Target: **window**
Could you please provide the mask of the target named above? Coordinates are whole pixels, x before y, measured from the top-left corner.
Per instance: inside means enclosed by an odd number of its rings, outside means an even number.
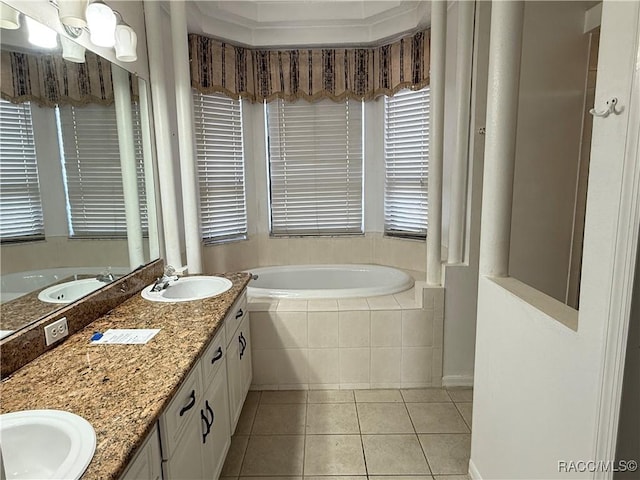
[[[426,238],[427,228],[427,189],[429,146],[429,86],[419,91],[402,90],[392,97],[385,97],[384,117],[385,187],[384,198],[385,233],[389,235],[421,239]]]
[[[31,114],[31,108],[29,103],[14,104],[4,100],[0,100],[0,238],[4,241],[12,241],[32,239],[40,239],[44,237],[43,213],[40,193],[34,137]]]
[[[325,235],[358,234],[363,233],[363,153],[362,102],[349,100],[343,103],[337,103],[326,100],[311,104],[303,101],[288,103],[279,100],[266,104],[269,145],[271,231],[272,235]]]
[[[198,177],[200,196],[200,208],[202,237],[205,243],[218,243],[246,238],[247,226],[242,120],[242,104],[240,100],[235,100],[220,94],[204,95],[194,91],[194,111],[196,135]]]
[[[64,106],[56,109],[66,196],[70,237],[108,238],[127,237],[125,208],[115,106],[104,106],[91,104],[82,107]],[[134,146],[137,166],[138,190],[142,228],[146,234],[147,228],[146,198],[139,108],[136,103],[132,105]]]

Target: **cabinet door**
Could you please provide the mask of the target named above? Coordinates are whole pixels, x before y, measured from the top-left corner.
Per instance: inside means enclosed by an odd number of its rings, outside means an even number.
[[[251,345],[250,326],[249,315],[247,314],[243,320],[239,330],[239,335],[240,339],[244,344],[244,348],[240,348],[243,353],[240,357],[240,367],[242,383],[240,409],[242,405],[251,385],[252,379],[252,358]]]
[[[120,480],[161,480],[161,461],[159,437],[157,429],[154,427],[135,457]]]
[[[241,346],[238,333],[233,338],[227,348],[227,366],[228,388],[229,405],[231,432],[234,433],[239,416],[241,411],[243,399],[242,391],[243,387],[242,381],[241,362],[240,356]]]
[[[220,368],[215,376],[213,381],[207,388],[201,408],[202,446],[205,478],[209,479],[218,478],[221,472],[230,444],[230,428],[229,405],[227,389],[227,373],[225,368]]]
[[[201,446],[202,442],[199,413],[198,408],[198,416],[190,419],[173,452],[170,459],[165,461],[163,465],[163,470],[165,475],[164,480],[200,480],[205,478],[203,465],[202,450]]]

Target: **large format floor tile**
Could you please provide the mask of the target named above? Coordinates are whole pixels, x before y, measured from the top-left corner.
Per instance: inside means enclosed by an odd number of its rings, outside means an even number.
[[[408,403],[407,407],[416,432],[419,433],[467,433],[470,431],[462,417],[453,403]]]
[[[225,477],[228,476],[238,476],[240,473],[242,463],[249,440],[249,436],[239,435],[234,435],[222,470],[221,476]]]
[[[427,389],[405,389],[401,390],[402,397],[406,403],[415,403],[450,402],[451,400],[446,390],[435,388],[431,388]]]
[[[399,390],[374,390],[357,390],[353,393],[355,393],[356,402],[382,403],[383,402],[403,402],[403,399],[401,395]]]
[[[241,471],[241,476],[273,476],[277,475],[286,476],[302,475],[303,468],[304,446],[305,440],[303,435],[256,435],[250,437]]]
[[[472,389],[423,389],[275,391],[250,392],[244,405],[221,475],[222,480],[469,480],[467,476],[470,450],[472,399]]]
[[[260,404],[258,408],[252,430],[252,434],[303,434],[305,430],[306,404]]]
[[[306,434],[359,434],[360,432],[356,410],[355,403],[339,403],[337,404],[308,404],[307,410]]]
[[[467,434],[429,434],[427,435],[419,435],[420,442],[423,448],[429,463],[434,474],[466,474],[468,469],[471,439],[471,435]]]
[[[404,403],[358,403],[357,408],[361,431],[364,434],[389,434],[414,433],[414,429],[408,414]]]
[[[416,435],[404,434],[406,435],[363,435],[362,437],[368,473],[374,475],[400,475],[431,474]]]
[[[307,435],[305,449],[304,471],[305,475],[362,475],[366,474],[360,435]]]
[[[447,391],[451,399],[455,402],[473,402],[473,389],[469,388],[451,388],[447,390]]]

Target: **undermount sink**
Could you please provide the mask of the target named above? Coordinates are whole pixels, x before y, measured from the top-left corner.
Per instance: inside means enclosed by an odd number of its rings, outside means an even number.
[[[63,304],[69,303],[79,299],[96,290],[106,285],[106,283],[90,277],[89,279],[77,280],[54,285],[41,291],[38,296],[38,299],[44,302]]]
[[[57,410],[29,410],[0,415],[0,437],[3,468],[7,479],[79,479],[89,464],[95,452],[96,438],[94,429],[84,418],[69,412]]]
[[[167,287],[157,292],[152,291],[154,285],[150,285],[143,289],[141,293],[142,297],[147,300],[159,302],[183,302],[197,300],[211,297],[222,294],[230,289],[232,285],[231,281],[225,278],[214,276],[194,276],[192,277],[182,277],[177,280],[170,281]]]

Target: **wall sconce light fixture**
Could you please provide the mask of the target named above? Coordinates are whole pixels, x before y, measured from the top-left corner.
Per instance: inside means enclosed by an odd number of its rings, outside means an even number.
[[[57,0],[60,20],[69,36],[74,39],[79,37],[84,30],[88,30],[91,42],[97,46],[108,48],[115,48],[116,59],[123,62],[132,62],[137,60],[137,36],[134,30],[124,22],[121,15],[112,9],[101,0]]]
[[[0,28],[14,30],[20,28],[19,12],[13,8],[3,3],[0,3]]]

